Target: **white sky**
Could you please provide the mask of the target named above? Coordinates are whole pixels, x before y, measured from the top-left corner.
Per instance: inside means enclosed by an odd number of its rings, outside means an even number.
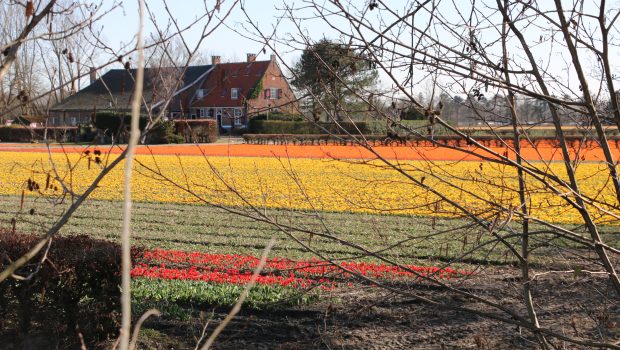
[[[226,21],[226,25],[219,28],[202,44],[200,50],[207,55],[221,55],[224,60],[244,61],[247,53],[259,53],[258,59],[268,59],[271,52],[261,53],[262,44],[245,37],[249,33],[242,27],[247,24],[247,19],[241,8],[234,8]],[[121,8],[117,9],[102,22],[104,37],[110,46],[117,47],[132,40],[137,30],[138,21],[137,0],[123,0]],[[283,1],[291,6],[304,7],[303,0],[288,1],[284,0],[244,0],[245,9],[251,16],[254,23],[265,33],[270,33],[282,14]],[[569,58],[561,54],[552,47],[539,46],[534,49],[554,76],[565,79],[571,90],[576,91],[575,79],[566,68],[571,65]],[[303,18],[302,31],[315,40],[325,37],[337,40],[338,36],[328,25],[336,25],[341,28],[350,29],[340,20],[330,16],[330,24],[320,20],[311,19],[313,11],[304,10],[295,13]],[[170,11],[181,27],[188,24],[204,11],[204,3],[200,0],[169,0],[168,5]],[[469,7],[469,1],[455,0],[438,1],[443,6],[441,15],[454,23],[463,22],[455,10],[455,6]],[[299,58],[301,51],[292,49],[282,44],[277,44],[276,48],[286,64],[291,65]],[[147,0],[148,6],[157,15],[159,23],[165,27],[168,19],[162,0]],[[282,38],[289,32],[296,36],[299,30],[289,21],[284,21],[278,25],[278,36]],[[403,14],[409,1],[401,0],[386,0],[385,3],[391,5],[393,10]],[[202,25],[187,33],[186,38],[190,43],[197,41]],[[530,41],[539,35],[546,35],[548,28],[541,27],[528,33]],[[598,12],[594,1],[586,1],[586,11],[592,13]],[[223,16],[231,3],[231,0],[224,0],[219,15]],[[620,61],[620,54],[616,48],[612,53],[612,64]],[[524,55],[519,52],[511,52],[515,60],[524,59]],[[595,62],[586,62],[588,70],[593,71],[596,66]],[[353,4],[366,4],[368,0],[348,0]],[[389,81],[384,74],[381,78],[384,86],[390,86]],[[205,0],[207,6],[212,7],[217,0]],[[619,1],[613,1],[608,7],[619,7]],[[569,7],[574,1],[566,0],[564,6]],[[154,30],[152,25],[146,25],[147,32]],[[612,70],[620,73],[619,67],[615,64]],[[540,0],[543,5],[550,0]],[[428,85],[419,90],[429,90]],[[295,45],[298,49],[304,46]],[[495,0],[488,0],[495,4]],[[481,42],[485,39],[482,35]]]

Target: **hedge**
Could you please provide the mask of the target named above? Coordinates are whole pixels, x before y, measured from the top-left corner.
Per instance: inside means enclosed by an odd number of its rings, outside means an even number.
[[[204,119],[198,120],[175,120],[177,134],[184,138],[185,142],[190,143],[211,143],[217,141],[219,134],[219,128],[216,120]]]
[[[33,258],[29,263],[18,270],[17,275],[26,276],[36,271],[29,280],[9,279],[0,283],[0,310],[4,310],[0,324],[0,331],[4,336],[8,332],[19,335],[17,341],[23,340],[28,334],[44,332],[58,337],[61,342],[77,342],[77,333],[81,333],[88,344],[94,344],[102,340],[117,336],[119,325],[118,321],[121,254],[120,246],[114,243],[91,238],[85,235],[54,238],[44,263],[37,269],[44,253],[43,251]],[[39,241],[40,237],[36,235],[20,234],[6,230],[0,232],[0,268],[4,269],[8,265],[20,257]]]
[[[394,131],[402,133],[406,133],[408,129],[417,131],[421,133],[425,133],[428,126],[428,120],[404,120],[397,124],[389,128],[386,121],[374,120],[358,121],[354,122],[346,121],[335,123],[320,122],[316,123],[305,121],[277,120],[273,120],[271,115],[269,120],[265,120],[261,115],[250,120],[248,129],[250,133],[259,134],[335,134],[337,135],[346,134],[345,131],[351,134],[378,135],[387,135],[388,131],[390,132]],[[444,128],[437,126],[435,128],[435,134],[445,134]],[[294,116],[284,115],[277,118],[291,118]]]
[[[250,133],[261,134],[344,134],[343,130],[353,134],[370,134],[371,132],[366,122],[350,122],[328,123],[324,122],[314,123],[306,121],[291,121],[269,120],[251,119],[248,126]]]
[[[268,115],[265,114],[261,114],[251,118],[254,120],[268,120],[277,121],[275,120],[284,121],[295,121],[300,122],[304,121],[303,117],[301,115],[297,114],[288,114],[276,113],[272,113]]]
[[[0,127],[0,142],[26,142],[43,141],[46,133],[46,127],[2,126],[4,127]],[[77,140],[78,128],[76,127],[47,127],[47,137],[49,141],[62,142],[73,142]]]
[[[119,131],[128,131],[130,127],[131,121],[131,114],[126,114],[110,112],[99,112],[95,114],[93,121],[93,125],[98,129],[102,130],[106,130],[116,135]],[[143,131],[149,121],[148,117],[144,116],[140,116],[139,121],[139,129]]]

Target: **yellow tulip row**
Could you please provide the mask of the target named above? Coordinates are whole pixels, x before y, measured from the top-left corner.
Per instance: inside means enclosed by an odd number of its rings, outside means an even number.
[[[491,217],[503,207],[513,211],[518,205],[518,184],[515,170],[489,163],[473,162],[437,162],[413,161],[399,162],[395,169],[378,162],[340,161],[316,159],[242,158],[183,156],[138,156],[132,185],[134,201],[193,203],[204,202],[228,206],[248,206],[326,211],[341,211],[394,214],[434,215],[454,217],[463,216],[465,211]],[[77,154],[53,154],[54,167],[44,153],[0,152],[0,195],[20,195],[23,190],[26,194],[52,196],[62,191],[60,184],[53,180],[55,169],[71,190],[78,194],[83,192],[98,174],[103,164],[111,159],[102,158],[102,164],[95,163],[94,158]],[[527,199],[533,216],[547,221],[570,223],[580,222],[579,212],[566,205],[566,200],[528,175],[526,179],[528,190]],[[599,222],[614,222],[613,215],[605,214],[604,209],[620,215],[604,203],[614,204],[615,197],[603,164],[585,162],[576,169],[583,193],[596,198],[600,209],[591,207]],[[122,200],[123,167],[122,163],[107,176],[91,196],[96,199]],[[563,164],[554,163],[549,166],[539,163],[540,168],[564,178]],[[28,186],[28,179],[37,182],[38,190]],[[565,188],[559,186],[555,189],[560,193],[568,193]],[[510,215],[504,210],[502,216]]]

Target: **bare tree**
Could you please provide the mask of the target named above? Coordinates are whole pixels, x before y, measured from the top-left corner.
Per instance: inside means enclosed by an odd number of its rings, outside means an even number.
[[[277,27],[264,32],[247,12],[249,34],[271,49],[286,46],[293,50],[301,50],[317,42],[304,30],[310,21],[320,21],[350,47],[364,53],[393,88],[379,97],[401,100],[426,115],[429,132],[401,124],[410,139],[476,157],[487,163],[516,173],[517,187],[510,186],[481,172],[468,180],[483,183],[515,196],[517,204],[459,187],[464,175],[453,174],[430,161],[419,164],[404,164],[383,158],[365,136],[340,130],[372,153],[385,169],[399,173],[405,181],[428,194],[428,207],[442,203],[453,215],[461,217],[489,235],[490,241],[478,242],[448,262],[466,261],[473,251],[485,249],[510,255],[516,262],[520,305],[507,306],[500,301],[509,294],[480,295],[464,286],[432,280],[428,282],[466,299],[473,307],[444,302],[417,293],[415,288],[396,288],[372,281],[393,291],[429,304],[474,313],[528,329],[541,348],[556,347],[559,342],[569,342],[585,346],[618,348],[617,342],[604,336],[566,335],[555,324],[568,321],[540,317],[535,295],[545,294],[533,284],[548,275],[566,281],[586,265],[591,267],[590,273],[609,287],[604,293],[588,292],[588,284],[579,285],[585,293],[592,293],[590,308],[612,311],[603,305],[617,304],[620,288],[617,266],[620,249],[604,239],[601,228],[620,219],[620,185],[617,172],[618,151],[608,140],[600,106],[608,102],[615,124],[618,119],[614,67],[608,63],[619,52],[616,21],[620,9],[601,1],[595,4],[588,2],[496,1],[478,2],[412,1],[397,5],[382,1],[360,3],[307,0],[297,7],[283,3],[282,14],[298,32],[278,35]],[[536,149],[537,141],[528,128],[532,117],[523,117],[518,101],[535,101],[538,122],[548,121],[562,158],[562,168],[559,172],[548,160],[534,161],[523,156],[523,146]],[[245,214],[275,226],[285,235],[324,259],[330,260],[329,254],[314,250],[295,235],[305,233],[346,244],[352,243],[337,237],[337,229],[324,225],[317,229],[285,225],[254,207],[250,200],[241,198],[255,211]],[[583,190],[587,178],[579,175],[586,140],[591,140],[603,151],[609,185],[594,193]],[[479,137],[448,122],[455,115],[447,115],[438,96],[442,94],[466,97],[462,103],[479,125]],[[579,225],[558,223],[533,207],[531,199],[537,193],[544,193],[555,198],[556,204],[578,214]],[[379,118],[398,124],[399,120],[362,89],[348,86]],[[542,254],[558,254],[567,271],[560,272],[554,264],[533,267],[532,262],[540,252],[542,245],[550,247]],[[336,116],[330,106],[320,105],[321,110],[336,124],[341,120],[355,121],[354,110],[341,110]],[[354,244],[361,253],[401,267],[387,252],[376,253]],[[430,81],[432,87],[424,100],[419,97],[419,81]],[[327,61],[322,66],[342,84],[347,82]],[[449,141],[438,140],[432,133],[436,127],[444,128]],[[567,135],[567,123],[579,131],[578,139]],[[234,184],[221,177],[229,190],[241,197]],[[311,96],[318,88],[308,85],[304,92]],[[475,198],[484,209],[471,204],[466,198]],[[444,235],[432,225],[429,235]],[[464,228],[461,238],[467,243],[467,232]],[[502,146],[506,151],[498,151],[492,144]],[[187,191],[195,194],[189,186],[180,186]],[[499,127],[509,127],[509,135]],[[430,180],[443,186],[429,185]],[[209,199],[195,195],[208,203]]]
[[[201,14],[188,23],[180,23],[164,1],[170,27],[164,30],[166,26],[157,21],[153,16],[147,17],[148,8],[141,0],[139,15],[141,25],[138,35],[128,44],[117,50],[103,40],[97,28],[97,21],[117,7],[117,2],[108,11],[100,10],[101,6],[54,0],[47,2],[17,1],[4,2],[0,4],[3,34],[0,43],[0,84],[3,102],[0,106],[0,115],[11,113],[30,103],[43,101],[49,104],[77,91],[81,80],[90,74],[91,69],[100,69],[119,61],[127,67],[125,59],[133,54],[137,54],[138,69],[132,79],[136,80],[132,101],[131,135],[129,147],[124,147],[118,156],[82,154],[76,163],[56,164],[53,159],[51,149],[48,155],[52,170],[48,174],[48,180],[57,184],[59,191],[48,198],[50,206],[64,206],[62,214],[45,230],[39,241],[22,256],[2,266],[0,273],[0,284],[9,279],[25,280],[34,276],[20,277],[21,269],[40,253],[51,246],[51,241],[113,168],[124,162],[126,182],[122,239],[123,256],[122,285],[122,325],[120,343],[122,349],[135,348],[135,337],[130,343],[131,323],[131,292],[129,288],[131,263],[129,253],[131,249],[131,185],[133,153],[142,132],[138,128],[138,118],[143,110],[147,112],[150,121],[143,133],[147,134],[163,116],[182,78],[182,73],[196,56],[202,43],[223,23],[237,5],[238,1],[218,1],[215,5],[204,3]],[[142,88],[144,81],[144,50],[161,47],[159,59],[175,64],[172,72],[166,68],[158,79],[164,79],[166,86],[158,95],[159,108],[155,110],[142,96]],[[73,172],[78,163],[93,160],[98,174],[82,193],[74,191]],[[143,24],[148,18],[156,29],[153,41],[143,44]],[[33,78],[39,70],[46,71],[49,79],[39,88]],[[19,94],[17,102],[12,103],[13,91],[19,87],[30,88],[37,87],[36,91]],[[190,42],[185,36],[189,30],[197,30],[200,34],[198,39]],[[181,58],[171,48],[171,40],[177,48],[182,47],[184,54]],[[42,64],[27,64],[42,58]],[[29,188],[35,188],[29,178]],[[137,327],[145,320],[139,319]],[[25,61],[19,60],[23,53]],[[35,264],[44,264],[44,259]],[[148,312],[145,317],[156,313]],[[51,49],[51,56],[45,53]]]

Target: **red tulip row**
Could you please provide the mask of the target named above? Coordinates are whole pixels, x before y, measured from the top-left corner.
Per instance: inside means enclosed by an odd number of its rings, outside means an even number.
[[[356,274],[373,278],[387,280],[402,280],[421,279],[425,277],[448,279],[470,274],[465,271],[459,271],[449,268],[427,267],[411,265],[400,267],[391,265],[360,262],[341,262],[338,267],[326,261],[317,259],[303,260],[294,260],[276,257],[268,259],[262,273],[257,280],[258,284],[277,285],[299,288],[305,288],[320,285],[324,288],[332,288],[339,284],[338,281],[346,281]],[[218,283],[246,284],[250,279],[253,271],[261,260],[255,256],[232,254],[213,254],[198,252],[187,252],[172,250],[155,249],[148,251],[137,257],[137,264],[132,272],[132,276],[172,279],[199,280]]]
[[[144,277],[166,279],[193,280],[222,284],[226,283],[233,284],[244,285],[250,281],[252,274],[251,272],[228,271],[223,272],[213,271],[207,269],[201,269],[194,266],[187,269],[170,268],[163,266],[149,266],[145,264],[141,264],[133,268],[132,273],[132,277]],[[259,275],[256,281],[257,284],[272,285],[279,285],[285,287],[302,288],[306,288],[319,285],[325,289],[330,289],[335,287],[335,283],[325,278],[318,279],[300,278],[291,273],[287,276],[277,275]]]

